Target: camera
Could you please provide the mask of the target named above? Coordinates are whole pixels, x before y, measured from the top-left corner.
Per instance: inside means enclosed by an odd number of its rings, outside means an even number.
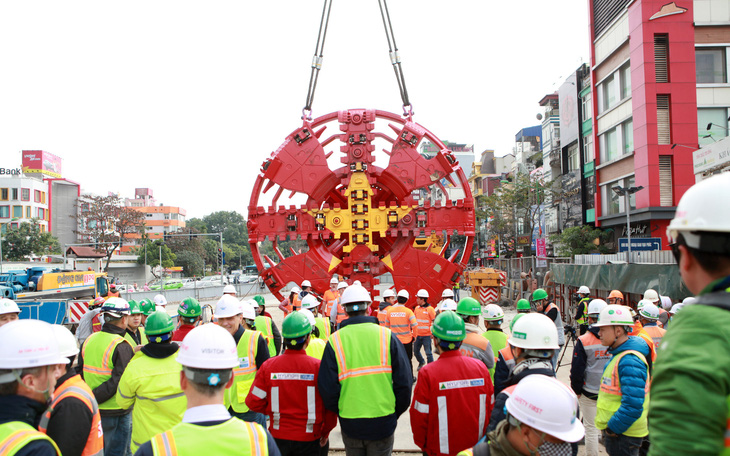
[[[572,338],[577,338],[576,329],[574,326],[565,324],[567,325],[564,325],[564,331],[565,335],[571,335]]]

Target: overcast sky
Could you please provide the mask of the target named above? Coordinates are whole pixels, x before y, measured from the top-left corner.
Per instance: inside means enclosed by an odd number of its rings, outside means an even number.
[[[131,198],[135,187],[151,187],[159,203],[186,208],[188,217],[200,217],[217,210],[235,210],[246,215],[251,189],[261,164],[300,123],[322,6],[321,0],[209,1],[25,1],[2,1],[0,15],[0,167],[19,167],[21,150],[42,149],[63,158],[63,176],[81,184],[84,191],[102,194],[112,191]],[[521,0],[502,2],[491,0],[390,0],[389,7],[416,121],[444,140],[474,144],[477,153],[490,147],[500,155],[510,152],[519,128],[537,124],[538,100],[552,91],[588,57],[587,0]],[[377,1],[334,0],[320,78],[313,106],[314,116],[351,108],[373,108],[399,113],[402,105],[390,61]],[[339,150],[335,143],[326,150]]]

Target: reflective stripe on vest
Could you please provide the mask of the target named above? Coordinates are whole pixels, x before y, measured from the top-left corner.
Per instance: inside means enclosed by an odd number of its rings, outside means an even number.
[[[589,331],[579,337],[586,354],[586,365],[584,379],[583,390],[594,394],[598,394],[601,384],[601,379],[606,365],[612,356],[608,352],[607,347],[603,346],[598,338]]]
[[[269,452],[266,431],[256,423],[248,423],[236,418],[232,418],[220,424],[211,426],[200,426],[188,423],[177,424],[172,430],[157,435],[150,440],[154,456],[198,456],[206,453],[211,455],[228,454],[259,456],[267,456]]]
[[[233,368],[234,378],[232,386],[227,390],[226,397],[227,398],[226,405],[230,405],[236,413],[243,413],[249,410],[245,403],[245,399],[254,380],[257,369],[256,360],[258,338],[262,337],[260,331],[246,330],[241,337],[237,346],[239,361],[239,367]]]
[[[0,425],[0,456],[10,456],[14,455],[28,444],[34,441],[45,440],[49,442],[55,449],[57,454],[61,455],[60,451],[53,440],[43,433],[38,431],[27,424],[19,421],[12,421]]]
[[[272,319],[263,315],[260,315],[255,318],[254,323],[256,330],[261,332],[267,343],[267,347],[269,352],[270,357],[276,356],[276,351],[273,334]]]
[[[657,326],[644,326],[644,330],[651,338],[656,348],[658,348],[660,344],[664,334],[667,331]]]
[[[338,325],[347,318],[347,315],[343,307],[340,302],[340,300],[338,297],[337,301],[337,305],[336,324],[339,324]]]
[[[315,386],[307,386],[307,420],[305,424],[305,433],[313,433],[313,427],[316,420],[316,395]],[[270,401],[272,416],[272,428],[276,430],[280,430],[281,410],[279,395],[279,386],[275,386],[270,389],[271,397]],[[256,397],[260,397],[258,393]]]
[[[81,454],[85,456],[103,455],[104,442],[98,405],[93,393],[89,389],[85,382],[81,378],[79,374],[70,378],[59,387],[54,393],[53,401],[42,417],[39,426],[39,430],[44,433],[47,433],[48,424],[55,409],[62,400],[66,398],[75,398],[81,401],[88,407],[92,414],[92,420],[89,435],[87,439],[86,444]]]
[[[645,364],[647,371],[647,380],[645,386],[645,394],[642,415],[622,434],[631,437],[645,437],[648,433],[648,428],[647,417],[649,406],[649,398],[650,382],[648,370],[648,364],[643,354],[637,351],[631,350],[627,350],[613,357],[607,365],[602,376],[600,390],[596,405],[597,411],[595,422],[597,429],[606,429],[608,422],[616,411],[620,408],[622,395],[620,380],[618,372],[619,362],[623,357],[630,354],[636,356]]]
[[[448,415],[447,400],[446,396],[438,396],[437,399],[438,412],[437,410],[438,424],[439,446],[439,451],[444,454],[450,454],[452,453],[449,448],[449,440]],[[480,405],[478,421],[479,431],[479,439],[482,439],[486,417],[486,394],[479,394],[479,403]],[[456,404],[457,408],[463,406],[463,404]]]
[[[82,348],[82,355],[84,364],[83,369],[83,379],[92,390],[100,385],[110,379],[113,369],[113,354],[117,346],[122,343],[128,343],[124,338],[118,335],[102,331],[93,334],[87,338]],[[103,410],[110,410],[119,409],[116,400],[116,394],[109,399],[98,406]]]
[[[413,331],[417,326],[416,319],[412,312],[404,306],[399,304],[391,306],[387,311],[386,319],[386,325],[401,342],[405,344],[410,343],[413,339]]]
[[[329,317],[317,316],[319,317],[315,317],[315,325],[319,330],[319,336],[318,338],[326,341],[330,338],[331,329]]]
[[[579,325],[585,325],[587,322],[588,316],[587,312],[588,308],[588,304],[590,300],[590,298],[584,298],[579,301],[579,306],[582,302],[584,304],[582,313],[578,319],[577,318],[576,323]]]
[[[341,387],[339,402],[339,413],[342,418],[374,418],[395,414],[395,397],[392,385],[392,370],[390,354],[391,331],[378,325],[365,323],[346,326],[332,335],[329,342],[333,349],[338,367],[338,377]]]
[[[511,350],[511,348],[508,344],[508,346],[498,352],[502,355],[502,356],[510,372],[511,372],[515,365],[516,364],[513,356]]]

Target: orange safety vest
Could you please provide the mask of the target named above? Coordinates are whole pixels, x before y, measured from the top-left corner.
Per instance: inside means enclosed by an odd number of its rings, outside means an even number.
[[[343,306],[341,305],[339,297],[336,304],[337,306],[336,320],[336,324],[338,325],[343,321],[348,318]]]
[[[336,304],[339,297],[337,291],[328,290],[324,293],[323,300],[323,314],[329,317],[332,307],[332,306]]]
[[[377,316],[378,322],[380,326],[385,326],[386,323],[385,320],[387,314],[387,310],[393,305],[389,304],[388,306],[378,312]]]
[[[393,334],[397,336],[400,341],[404,344],[411,343],[414,337],[413,334],[417,326],[416,318],[412,311],[403,305],[397,304],[387,308],[385,320],[385,327],[389,328]]]
[[[644,326],[643,330],[650,336],[656,348],[658,349],[660,344],[663,337],[666,332],[666,330],[657,326]]]
[[[421,306],[417,307],[414,312],[416,318],[417,324],[416,336],[430,336],[432,323],[435,318],[435,309],[429,305],[425,307]]]
[[[291,306],[291,308],[293,311],[297,311],[301,310],[301,301],[298,295],[295,295],[294,300]]]
[[[511,352],[511,348],[508,344],[508,346],[499,351],[507,365],[508,369],[511,371],[513,367],[514,367],[516,363],[513,357],[512,350]]]
[[[82,456],[88,456],[103,455],[104,442],[100,416],[98,405],[90,388],[79,375],[75,375],[66,380],[62,385],[55,390],[53,400],[50,406],[41,419],[39,426],[39,430],[44,433],[47,433],[47,428],[53,412],[60,402],[67,398],[76,398],[85,404],[91,412],[93,417],[86,444],[82,452]]]

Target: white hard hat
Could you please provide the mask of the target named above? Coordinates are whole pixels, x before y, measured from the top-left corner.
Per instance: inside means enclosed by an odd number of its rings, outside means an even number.
[[[20,310],[16,302],[10,299],[6,298],[0,298],[0,315],[12,313],[20,313]]]
[[[348,287],[348,284],[346,282],[342,281],[343,282],[339,282],[337,287],[338,291],[339,289],[343,289]]]
[[[302,290],[297,286],[293,286],[290,291],[290,293],[294,293],[299,294]]]
[[[576,293],[583,294],[590,294],[590,291],[588,287],[584,285],[585,286],[580,286],[578,292]]]
[[[115,318],[120,318],[125,315],[131,315],[131,310],[128,301],[122,298],[118,297],[113,297],[106,299],[104,303],[101,308],[101,312],[109,315]]]
[[[235,297],[228,295],[223,295],[218,301],[216,305],[215,314],[214,312],[216,318],[228,318],[242,313],[241,304]]]
[[[410,296],[408,291],[405,289],[401,289],[397,294],[398,297],[402,297],[406,299],[409,299]]]
[[[483,318],[487,321],[498,321],[504,319],[504,312],[502,308],[498,305],[494,304],[489,304],[484,307],[482,312]]]
[[[353,283],[353,285],[355,285],[362,286],[361,281],[357,280],[356,279]]]
[[[229,284],[230,285],[226,285],[223,290],[223,294],[230,294],[228,293],[236,294],[236,290],[234,286]]]
[[[656,305],[652,304],[645,304],[639,312],[640,316],[650,320],[654,320],[658,319],[660,314],[659,309]]]
[[[508,343],[513,346],[518,348],[539,350],[544,349],[559,349],[557,328],[553,320],[541,313],[527,313],[514,323]]]
[[[166,297],[161,294],[158,294],[154,296],[153,301],[155,305],[160,306],[165,306],[167,303]]]
[[[259,302],[254,299],[250,299],[249,301],[248,299],[249,304],[255,309],[258,309],[259,307]]]
[[[669,313],[674,314],[675,314],[682,308],[687,304],[683,303],[676,303],[678,304],[674,304],[669,312]]]
[[[370,295],[366,289],[360,285],[353,284],[346,289],[342,294],[340,302],[342,306],[347,306],[354,303],[365,303],[363,306],[354,306],[354,311],[363,310],[372,302]],[[362,309],[358,308],[362,307]]]
[[[646,290],[643,296],[643,300],[648,300],[652,302],[656,302],[660,299],[658,294],[655,290],[651,289],[647,289],[649,290]]]
[[[654,304],[651,300],[645,299],[641,299],[637,304],[637,311],[640,311],[645,305],[650,304]]]
[[[686,297],[682,302],[683,305],[687,305],[694,304],[697,302],[697,298],[692,296],[688,297]]]
[[[451,299],[446,299],[442,301],[440,310],[443,311],[456,311],[458,306],[457,302],[455,300]]]
[[[688,247],[706,251],[720,250],[709,246],[701,246],[700,239],[702,235],[691,233],[696,231],[726,233],[730,232],[730,221],[727,217],[730,213],[730,206],[723,196],[730,192],[730,174],[722,173],[699,182],[688,189],[681,198],[677,206],[674,217],[667,228],[667,236],[671,243],[675,243],[680,233],[682,234]]]
[[[427,290],[423,289],[419,289],[416,294],[417,297],[424,298],[426,299],[429,298],[429,294]]]
[[[668,310],[671,309],[672,305],[672,301],[670,297],[666,296],[660,296],[661,304],[661,305],[664,310]]]
[[[319,306],[319,302],[318,301],[313,295],[309,294],[308,295],[304,297],[301,301],[301,305],[302,309],[308,309],[315,308]]]
[[[69,360],[60,353],[59,346],[51,325],[39,320],[17,320],[4,325],[0,329],[0,369],[20,369],[61,364],[68,364]],[[17,380],[14,374],[8,374],[0,375],[0,383],[8,383]]]
[[[453,290],[449,288],[445,289],[444,289],[441,296],[443,298],[453,298],[454,296]]]
[[[79,353],[79,349],[76,338],[69,329],[61,325],[54,324],[52,327],[54,335],[58,343],[60,355],[64,357],[69,357],[77,355]]]
[[[308,309],[303,309],[299,311],[299,312],[306,316],[312,328],[314,328],[316,323],[315,318],[312,312]]]
[[[246,301],[240,303],[240,305],[241,313],[244,319],[253,320],[255,320],[256,317],[256,313],[254,308],[251,304],[250,302]]]
[[[382,297],[383,299],[392,297],[396,297],[395,291],[392,289],[389,288],[383,291]]]
[[[594,327],[611,326],[633,326],[634,323],[631,312],[633,310],[626,306],[616,305],[608,305],[600,312],[597,323],[593,325]]]
[[[333,276],[330,281],[330,284],[338,284],[338,280],[337,278]]]
[[[304,280],[303,282],[302,280],[301,286],[302,288],[307,287],[311,287],[311,282],[308,280]]]
[[[587,312],[588,316],[597,317],[600,313],[608,304],[604,300],[600,299],[594,299],[589,302]]]
[[[219,325],[207,324],[193,328],[185,337],[180,345],[176,361],[184,366],[192,368],[218,370],[235,368],[239,366],[236,344],[231,334]]]
[[[563,441],[572,443],[581,440],[585,434],[585,430],[581,420],[577,418],[578,400],[575,394],[566,386],[554,378],[538,374],[525,376],[517,385],[507,400],[505,405],[508,413],[515,419],[541,432]],[[516,324],[525,319],[523,316]]]

